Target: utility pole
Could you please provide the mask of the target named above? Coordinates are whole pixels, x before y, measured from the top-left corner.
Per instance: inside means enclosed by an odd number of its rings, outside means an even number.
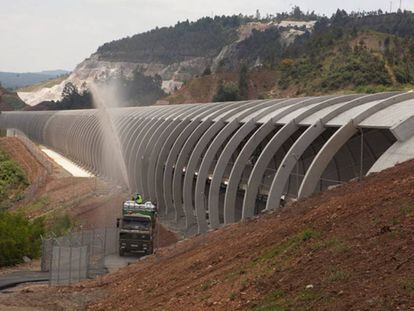
[[[401,11],[402,7],[402,0],[400,0],[399,5],[399,11]]]
[[[392,13],[392,1],[390,1],[390,13]]]

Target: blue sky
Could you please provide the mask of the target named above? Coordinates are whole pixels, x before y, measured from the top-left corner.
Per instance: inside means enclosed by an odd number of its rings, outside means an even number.
[[[207,1],[193,0],[0,0],[0,71],[12,71],[17,72],[36,71],[54,69],[65,69],[72,70],[76,65],[95,51],[103,43],[148,30],[158,26],[166,26],[175,24],[179,20],[189,19],[194,20],[205,15],[239,14],[254,14],[257,8],[262,14],[288,11],[294,5],[299,5],[302,9],[330,15],[338,8],[349,10],[371,10],[380,8],[384,10],[390,6],[390,0],[315,0],[311,1],[255,0],[211,0]],[[402,0],[403,9],[414,10],[414,0]],[[399,6],[399,0],[393,1],[394,10]]]

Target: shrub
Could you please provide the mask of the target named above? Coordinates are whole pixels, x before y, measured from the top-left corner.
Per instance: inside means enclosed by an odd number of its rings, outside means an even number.
[[[36,258],[40,256],[41,236],[44,232],[44,224],[43,219],[39,218],[31,222],[29,222],[26,218],[19,214],[14,214],[6,212],[0,212],[0,266],[14,265],[23,262],[23,257],[26,256],[30,258]]]
[[[240,95],[238,86],[230,82],[231,83],[226,83],[220,82],[216,93],[214,97],[213,96],[213,101],[216,102],[236,101],[240,99]]]
[[[4,152],[0,150],[0,203],[8,199],[12,196],[25,188],[29,184],[27,180],[26,175],[16,162],[10,159],[8,155]],[[4,204],[0,204],[2,206]]]

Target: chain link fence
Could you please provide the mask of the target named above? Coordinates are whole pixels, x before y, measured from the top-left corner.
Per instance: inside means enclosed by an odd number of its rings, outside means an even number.
[[[103,228],[105,229],[85,230],[71,233],[65,236],[59,237],[50,236],[42,239],[42,251],[41,270],[50,272],[50,285],[66,285],[78,282],[83,279],[90,278],[106,273],[105,262],[105,257],[118,252],[118,238],[119,236],[117,228]]]

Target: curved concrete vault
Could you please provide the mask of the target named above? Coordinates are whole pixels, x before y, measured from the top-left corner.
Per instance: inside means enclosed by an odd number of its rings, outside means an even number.
[[[279,208],[281,196],[292,198],[304,198],[314,193],[355,178],[390,167],[399,162],[414,158],[414,93],[386,93],[261,100],[236,102],[124,108],[110,110],[111,118],[118,133],[131,191],[143,193],[144,197],[156,201],[164,219],[175,220],[182,230],[189,232],[201,232],[256,215],[262,211]],[[6,129],[17,129],[36,142],[58,151],[93,173],[115,180],[121,180],[115,151],[116,145],[105,137],[102,118],[97,110],[75,110],[71,111],[5,112],[0,114],[0,127]]]

